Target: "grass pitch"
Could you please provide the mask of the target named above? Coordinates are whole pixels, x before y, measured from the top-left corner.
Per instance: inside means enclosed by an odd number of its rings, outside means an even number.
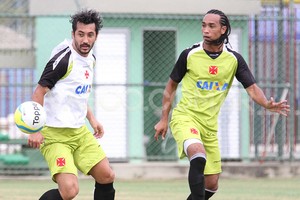
[[[243,178],[239,179],[220,178],[219,191],[210,199],[215,200],[300,200],[300,178],[273,179],[247,179]],[[189,190],[187,180],[116,180],[115,184],[116,194],[116,200],[185,200],[189,193]],[[0,177],[0,200],[37,200],[46,191],[52,188],[56,188],[56,184],[51,181],[50,178],[25,177]],[[88,178],[81,178],[79,182],[80,186],[80,192],[76,199],[77,200],[93,200],[93,188],[94,184],[92,179]]]

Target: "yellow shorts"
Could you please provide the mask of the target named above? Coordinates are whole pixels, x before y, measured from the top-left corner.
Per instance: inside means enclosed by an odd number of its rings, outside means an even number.
[[[218,139],[217,132],[207,131],[203,128],[199,122],[195,121],[192,117],[184,115],[176,115],[176,117],[172,117],[170,124],[172,134],[176,141],[178,149],[178,154],[180,158],[186,157],[183,147],[184,147],[184,141],[194,138],[199,139],[203,143],[206,153],[206,158],[207,160],[204,172],[205,175],[213,174],[217,174],[222,172],[221,165],[221,158]]]
[[[85,125],[80,128],[62,128],[44,127],[41,132],[44,137],[44,142],[41,146],[40,150],[45,159],[48,164],[49,169],[51,173],[52,179],[55,181],[53,176],[58,173],[71,173],[77,175],[79,169],[83,174],[88,174],[92,167],[106,157],[105,153],[93,135]]]

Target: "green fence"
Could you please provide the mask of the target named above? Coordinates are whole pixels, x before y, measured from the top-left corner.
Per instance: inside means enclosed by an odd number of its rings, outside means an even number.
[[[177,58],[182,50],[202,40],[201,31],[201,20],[203,16],[189,15],[163,15],[123,14],[103,13],[104,21],[104,27],[95,46],[95,52],[98,62],[96,69],[94,89],[91,99],[92,108],[106,129],[106,137],[100,141],[112,161],[178,161],[177,150],[175,142],[169,129],[166,141],[154,141],[154,126],[160,118],[162,94],[170,73]],[[221,153],[224,160],[286,160],[290,161],[299,160],[300,156],[300,125],[299,113],[300,97],[299,42],[300,38],[299,19],[300,9],[295,4],[292,8],[279,5],[264,6],[260,15],[252,16],[229,16],[232,27],[230,42],[231,47],[242,54],[247,61],[251,70],[255,76],[258,84],[263,90],[268,98],[273,97],[277,100],[288,99],[291,108],[291,112],[287,119],[269,112],[254,104],[249,98],[239,83],[235,81],[221,112],[219,122],[219,132]],[[13,168],[20,166],[24,170],[31,168],[36,169],[47,168],[43,160],[36,149],[29,151],[26,145],[26,135],[18,132],[10,117],[17,105],[24,101],[29,100],[34,87],[50,55],[52,48],[66,37],[70,38],[71,26],[68,21],[69,16],[38,16],[32,17],[28,15],[28,1],[4,1],[0,6],[1,13],[0,18],[2,29],[12,33],[14,37],[10,40],[11,34],[7,34],[7,40],[11,41],[11,45],[4,45],[0,43],[0,56],[11,56],[16,59],[2,59],[0,71],[0,115],[1,119],[0,148],[0,169],[10,170],[12,165],[5,161],[10,154],[12,159],[19,157],[21,161],[13,164]],[[23,143],[10,147],[15,142],[21,139]],[[176,103],[180,96],[178,92]]]

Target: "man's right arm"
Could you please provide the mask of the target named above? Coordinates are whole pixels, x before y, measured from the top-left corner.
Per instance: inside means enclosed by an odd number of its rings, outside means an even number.
[[[49,90],[49,88],[48,87],[44,87],[39,84],[38,84],[34,92],[33,91],[32,100],[34,101],[42,105],[43,105],[44,101],[44,96]]]
[[[48,87],[44,87],[38,84],[36,88],[33,93],[32,98],[32,100],[42,105],[43,105],[44,100],[44,96],[49,90],[49,88]],[[44,140],[44,138],[40,132],[37,133],[28,135],[28,145],[33,148],[39,148],[40,146],[40,144],[42,144]]]
[[[165,88],[163,96],[162,105],[162,113],[160,121],[154,126],[154,128],[156,132],[154,136],[155,139],[158,140],[160,134],[162,137],[162,139],[164,139],[168,129],[168,121],[169,113],[171,109],[176,93],[176,88],[177,90],[178,83],[174,81],[170,78]]]

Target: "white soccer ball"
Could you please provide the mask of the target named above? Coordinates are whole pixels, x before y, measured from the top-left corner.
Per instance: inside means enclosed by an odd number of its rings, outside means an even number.
[[[32,101],[26,101],[18,106],[14,114],[14,118],[16,126],[23,132],[28,134],[32,134],[38,132],[44,127],[46,120],[46,113],[43,107],[43,106],[36,102]]]

